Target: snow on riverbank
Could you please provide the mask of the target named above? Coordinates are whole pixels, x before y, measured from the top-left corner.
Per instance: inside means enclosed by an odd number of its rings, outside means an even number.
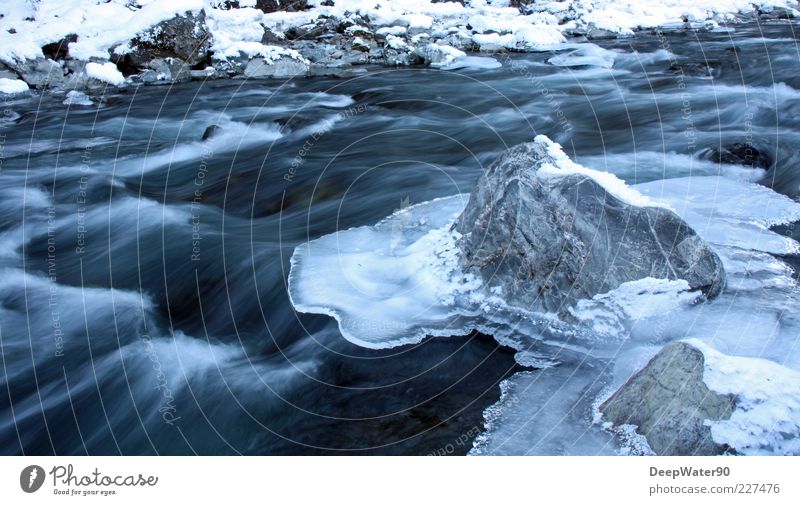
[[[293,52],[287,32],[314,33],[335,33],[336,25],[346,24],[350,30],[344,32],[343,49],[357,53],[355,39],[359,40],[361,51],[367,49],[363,61],[357,58],[350,63],[373,62],[378,57],[392,64],[406,64],[415,61],[410,53],[433,42],[446,47],[450,53],[466,49],[497,50],[545,50],[566,42],[566,36],[577,34],[593,36],[626,35],[640,28],[659,26],[684,26],[714,28],[721,23],[733,22],[744,16],[793,17],[799,15],[796,0],[677,0],[655,1],[566,0],[538,3],[522,1],[519,8],[510,6],[508,0],[466,0],[464,4],[453,2],[432,3],[428,0],[339,0],[328,2],[309,0],[305,10],[266,13],[256,8],[257,0],[241,0],[238,8],[226,8],[226,2],[219,0],[175,0],[168,2],[148,0],[43,0],[36,2],[25,0],[5,0],[0,7],[0,60],[10,66],[43,57],[42,46],[76,36],[68,45],[70,59],[84,61],[107,61],[111,54],[124,54],[133,38],[177,14],[205,11],[204,22],[211,37],[211,49],[220,61],[237,56],[273,59],[283,56],[300,60],[307,55]],[[384,49],[401,54],[385,54]]]
[[[14,94],[24,92],[29,90],[29,86],[23,81],[16,79],[0,78],[0,93],[10,94]]]

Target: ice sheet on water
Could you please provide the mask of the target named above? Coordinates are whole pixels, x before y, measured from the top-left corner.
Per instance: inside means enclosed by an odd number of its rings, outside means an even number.
[[[771,254],[800,254],[800,244],[792,239],[773,232],[768,227],[800,221],[800,204],[789,198],[761,185],[741,180],[717,176],[689,177],[656,181],[635,186],[638,191],[652,198],[666,203],[678,213],[698,234],[712,245],[721,257],[726,267],[729,285],[744,288],[760,273],[766,275],[764,282],[783,285],[791,272],[788,267],[775,259]],[[760,288],[763,284],[759,283],[754,286]]]
[[[449,229],[468,201],[468,195],[458,195],[404,208],[375,225],[355,228],[324,236],[297,247],[292,257],[288,292],[297,311],[328,314],[337,319],[343,335],[352,342],[370,348],[380,348],[418,342],[428,333],[436,333],[436,329],[453,332],[457,317],[462,312],[474,311],[482,293],[480,279],[460,273],[456,244],[458,234]]]
[[[503,399],[485,413],[487,430],[477,440],[473,454],[570,454],[647,453],[646,448],[632,430],[610,433],[594,422],[586,402],[596,402],[604,389],[621,385],[666,343],[677,339],[694,339],[728,355],[761,359],[762,369],[784,379],[800,369],[798,338],[800,331],[800,302],[792,269],[774,255],[798,252],[798,243],[768,230],[772,225],[800,220],[800,203],[740,177],[705,176],[670,179],[629,187],[617,178],[570,162],[553,144],[551,166],[541,168],[547,178],[577,173],[593,176],[626,200],[672,208],[720,254],[727,272],[727,286],[716,300],[700,304],[683,280],[641,279],[579,303],[572,311],[573,322],[560,321],[554,314],[531,314],[506,306],[501,293],[484,290],[480,279],[461,273],[452,224],[467,202],[466,194],[437,200],[402,209],[376,225],[345,230],[298,246],[293,257],[288,290],[298,311],[329,314],[336,318],[346,339],[368,347],[388,347],[421,341],[426,335],[451,335],[477,329],[516,349],[519,364],[540,369],[514,375],[505,382]],[[796,435],[780,443],[774,433],[794,433],[796,412],[788,400],[760,411],[770,414],[745,413],[713,428],[721,441],[754,453],[795,451]],[[764,427],[771,421],[775,429],[757,441],[745,431]],[[755,392],[745,391],[745,398],[757,398]],[[575,354],[586,357],[586,362],[574,359]]]
[[[692,219],[702,230],[709,219],[730,219],[739,223],[747,221],[763,225],[767,227],[792,222],[800,219],[800,204],[791,199],[764,186],[734,178],[718,176],[700,177],[695,176],[656,181],[634,186],[638,191],[660,201],[668,202],[685,220]]]
[[[715,301],[672,313],[667,317],[631,329],[634,340],[650,340],[661,341],[692,337],[700,339],[717,349],[728,354],[768,358],[800,370],[800,357],[796,351],[800,325],[797,320],[800,303],[793,269],[774,255],[797,254],[799,243],[768,230],[771,225],[794,222],[800,218],[800,204],[765,187],[744,181],[720,177],[693,177],[653,182],[636,186],[642,193],[667,202],[705,239],[720,256],[725,266],[727,281],[726,289]]]
[[[593,423],[591,415],[592,402],[604,384],[598,379],[598,371],[588,363],[573,364],[527,372],[519,372],[501,384],[501,399],[484,413],[486,430],[476,438],[471,455],[614,455],[618,450],[612,435]]]
[[[743,454],[796,454],[800,449],[799,413],[800,327],[800,298],[791,268],[766,251],[782,254],[796,250],[797,244],[768,230],[771,224],[792,222],[800,217],[800,205],[786,197],[740,178],[695,177],[654,182],[634,187],[651,198],[665,202],[691,224],[720,255],[726,267],[727,285],[720,297],[709,303],[691,304],[691,294],[664,280],[663,290],[655,289],[645,304],[630,304],[626,298],[635,283],[579,303],[572,313],[601,332],[619,337],[627,330],[629,339],[619,342],[607,386],[611,392],[644,366],[665,342],[687,338],[706,353],[706,381],[715,392],[738,395],[739,406],[730,419],[712,424],[712,434],[717,442],[726,443]],[[473,454],[558,453],[573,451],[569,436],[592,432],[580,418],[571,423],[557,419],[556,429],[542,435],[531,420],[544,419],[543,407],[562,411],[579,404],[583,393],[568,386],[579,371],[566,365],[563,379],[554,379],[553,392],[537,391],[530,378],[517,374],[506,381],[506,390],[525,392],[512,402],[502,401],[487,411],[487,431],[479,440]],[[648,454],[646,444],[630,426],[612,430],[615,440],[608,447],[619,446],[619,453]],[[618,316],[628,309],[637,312],[622,325]],[[584,370],[584,374],[597,379],[601,373]],[[672,287],[679,298],[663,296]],[[540,435],[551,443],[539,442]]]
[[[638,280],[624,283],[617,288],[606,293],[596,295],[590,299],[579,301],[574,308],[568,309],[575,319],[591,328],[600,335],[605,336],[610,340],[623,341],[628,335],[626,322],[643,320],[653,316],[666,314],[677,308],[690,306],[702,298],[701,293],[690,291],[689,283],[684,280],[676,280],[645,278]]]
[[[297,311],[327,314],[337,319],[344,337],[357,344],[377,348],[418,342],[428,335],[451,335],[484,328],[503,343],[522,350],[530,339],[558,342],[600,356],[614,355],[619,344],[636,335],[653,338],[640,328],[672,312],[697,316],[693,308],[700,295],[689,292],[684,280],[640,279],[581,302],[571,310],[575,324],[569,324],[550,314],[532,314],[507,306],[501,292],[486,290],[479,277],[463,273],[459,265],[458,234],[451,227],[467,202],[467,195],[456,195],[402,209],[376,225],[349,229],[314,240],[295,249],[289,281],[289,293]],[[540,177],[560,177],[577,173],[594,178],[615,195],[633,204],[673,206],[705,238],[716,246],[731,273],[730,285],[735,289],[790,286],[791,269],[767,253],[786,253],[796,250],[797,244],[768,230],[767,226],[800,217],[800,205],[762,186],[723,177],[699,177],[667,180],[631,187],[611,174],[586,168],[570,160],[556,143],[540,135],[534,140],[545,147],[548,157],[539,169]]]
[[[345,230],[313,240],[296,248],[291,261],[289,292],[294,307],[301,312],[328,314],[337,320],[342,334],[353,343],[372,348],[381,348],[419,342],[427,335],[455,335],[486,327],[501,343],[522,348],[526,339],[560,341],[599,352],[605,343],[616,340],[596,331],[588,317],[578,327],[559,321],[553,314],[534,314],[506,305],[501,291],[485,287],[481,278],[470,273],[464,273],[460,267],[459,234],[451,228],[469,200],[467,194],[439,199],[402,209],[375,225]],[[656,300],[661,309],[652,308],[652,312],[663,312],[665,305],[675,306],[690,298],[674,285],[665,290],[658,280],[652,279],[607,296],[581,308],[587,314],[602,307],[615,307],[612,316],[618,326],[625,326],[627,319],[636,316],[633,307],[647,307],[650,299]],[[585,168],[571,161],[555,142],[538,135],[534,140],[545,148],[546,156],[538,169],[539,177],[554,178],[577,174],[591,177],[617,196],[631,203],[655,205],[660,203],[644,196],[611,174]],[[625,298],[625,302],[613,302],[615,298]]]

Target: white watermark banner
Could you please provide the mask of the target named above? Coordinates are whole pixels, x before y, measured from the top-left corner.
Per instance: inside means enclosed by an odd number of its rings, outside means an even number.
[[[619,503],[800,503],[800,458],[780,457],[489,457],[485,458],[369,457],[5,457],[1,458],[0,504],[67,503],[167,503],[171,500],[196,499],[208,504],[227,499],[229,503],[295,503],[373,504],[445,501],[449,503],[497,503],[559,500],[558,503],[577,503],[609,499]]]

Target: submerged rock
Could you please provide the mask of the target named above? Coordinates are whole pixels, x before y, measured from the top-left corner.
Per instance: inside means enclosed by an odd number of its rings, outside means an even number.
[[[711,159],[718,163],[735,164],[753,168],[769,169],[772,164],[770,157],[767,154],[760,151],[752,145],[748,143],[735,143],[720,150],[713,149],[710,155]]]
[[[212,138],[218,134],[222,130],[218,125],[212,124],[207,127],[204,131],[202,136],[202,140],[205,141]]]
[[[715,442],[708,421],[718,421],[730,418],[736,406],[733,395],[723,395],[711,391],[704,381],[705,358],[701,350],[684,342],[674,342],[665,347],[641,370],[632,377],[599,408],[606,420],[616,425],[636,425],[638,432],[646,438],[652,450],[659,455],[714,455],[724,453],[728,448]]]
[[[462,236],[458,243],[462,255],[461,264],[464,271],[478,273],[491,290],[500,290],[507,303],[529,310],[542,310],[564,314],[576,301],[615,289],[623,283],[648,277],[687,281],[691,290],[700,290],[709,298],[716,296],[724,285],[725,279],[722,261],[697,234],[675,213],[665,208],[646,206],[650,202],[610,174],[593,171],[572,163],[555,143],[540,135],[534,142],[514,146],[499,157],[483,175],[455,226]]]
[[[720,62],[709,61],[704,61],[674,62],[668,67],[668,71],[673,74],[697,77],[704,77],[719,78],[722,71],[722,66]]]

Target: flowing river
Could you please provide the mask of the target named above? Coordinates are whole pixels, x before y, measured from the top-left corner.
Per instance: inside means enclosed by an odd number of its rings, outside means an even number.
[[[91,105],[64,102],[64,96],[32,94],[3,96],[0,123],[0,454],[452,454],[479,453],[604,454],[624,451],[626,442],[591,423],[592,404],[615,378],[606,357],[564,357],[537,382],[537,364],[526,366],[515,351],[478,332],[430,339],[411,345],[369,349],[347,341],[332,317],[296,312],[287,293],[290,259],[296,246],[324,235],[377,222],[396,211],[441,197],[470,193],[483,168],[505,149],[542,133],[561,144],[572,160],[658,192],[658,181],[690,177],[756,182],[769,194],[800,195],[797,154],[800,143],[800,57],[794,23],[738,25],[734,31],[643,33],[634,37],[569,44],[559,51],[469,58],[461,69],[365,68],[348,79],[314,78],[285,81],[227,80],[97,91]],[[738,350],[800,369],[794,290],[771,279],[748,291],[741,289],[713,303],[722,309],[675,319],[703,331],[740,332],[769,330],[768,335]],[[718,184],[682,188],[695,200],[739,198]],[[759,217],[767,204],[752,198],[728,201],[742,214]],[[797,264],[792,248],[766,251],[780,265]],[[751,149],[743,164],[723,155],[737,144]],[[616,366],[632,366],[643,352],[627,349]],[[663,325],[658,335],[639,335],[652,347],[667,339]],[[335,279],[321,277],[316,282],[336,293]],[[783,226],[782,235],[794,235],[793,226]],[[607,373],[583,372],[608,365]]]

